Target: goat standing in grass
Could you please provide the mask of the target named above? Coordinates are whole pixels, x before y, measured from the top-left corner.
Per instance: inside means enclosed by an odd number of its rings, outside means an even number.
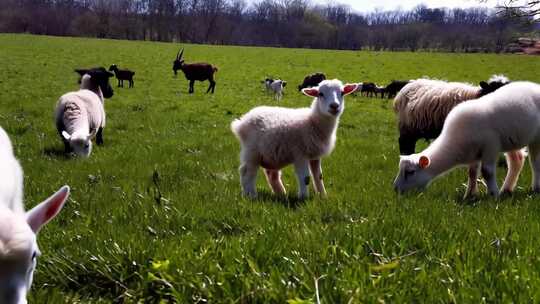
[[[210,90],[213,95],[216,83],[214,79],[214,75],[218,70],[218,68],[210,64],[206,63],[198,63],[186,64],[182,58],[184,50],[183,48],[177,55],[176,59],[173,63],[173,70],[176,77],[177,71],[181,69],[188,81],[189,79],[189,92],[191,95],[194,91],[194,81],[203,81],[208,80],[210,83],[206,93],[210,92]]]
[[[131,88],[134,86],[134,82],[133,77],[135,73],[134,71],[120,69],[114,64],[110,66],[109,71],[110,71],[114,72],[116,77],[118,81],[118,87],[123,87],[123,81],[126,80],[129,82],[129,88]]]

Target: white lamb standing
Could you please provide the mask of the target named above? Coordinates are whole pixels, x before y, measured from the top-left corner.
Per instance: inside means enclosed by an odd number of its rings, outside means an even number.
[[[287,83],[286,81],[280,79],[276,79],[266,78],[264,82],[265,84],[266,90],[268,93],[273,92],[276,100],[281,100],[283,96],[283,92],[285,87]]]
[[[27,304],[26,295],[32,284],[33,273],[36,266],[36,260],[40,253],[36,240],[36,235],[41,228],[59,213],[69,195],[69,187],[65,186],[46,200],[29,211],[25,213],[23,203],[23,172],[19,163],[14,157],[11,143],[5,131],[0,126],[0,304]]]
[[[321,158],[331,153],[334,147],[339,118],[344,109],[344,96],[356,90],[357,84],[344,84],[336,79],[322,81],[317,88],[305,88],[301,91],[306,95],[315,98],[310,108],[291,109],[287,108],[262,106],[253,109],[238,119],[232,122],[231,129],[241,143],[240,164],[239,168],[241,184],[245,195],[252,198],[257,197],[256,186],[256,177],[259,166],[263,167],[268,182],[274,193],[284,195],[286,191],[281,180],[281,169],[290,164],[294,164],[299,186],[299,199],[305,199],[308,195],[308,186],[311,173],[315,190],[322,195],[326,195],[322,177]]]
[[[471,178],[477,178],[479,167],[487,185],[489,194],[496,197],[499,195],[495,172],[497,159],[500,152],[515,151],[527,146],[533,172],[532,190],[540,193],[540,85],[529,82],[512,82],[492,93],[473,101],[459,104],[448,115],[441,134],[430,146],[420,153],[400,157],[399,171],[394,183],[395,190],[401,193],[414,189],[424,189],[435,178],[457,166],[464,165],[476,164],[476,176]],[[502,188],[501,192],[513,192],[519,174],[509,172]]]
[[[57,104],[55,112],[55,123],[64,143],[66,152],[72,151],[77,155],[85,157],[89,156],[92,150],[92,138],[96,137],[96,143],[99,145],[103,144],[103,130],[106,120],[104,104],[104,98],[108,98],[112,96],[113,92],[108,79],[114,74],[98,69],[92,69],[82,76],[80,90],[67,93],[61,96]]]

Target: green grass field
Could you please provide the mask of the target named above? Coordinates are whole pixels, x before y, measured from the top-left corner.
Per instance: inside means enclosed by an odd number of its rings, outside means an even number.
[[[391,101],[348,96],[334,153],[323,161],[328,199],[314,198],[301,203],[273,198],[260,171],[258,185],[261,200],[251,201],[242,198],[237,173],[239,144],[228,128],[231,121],[254,106],[279,104],[264,93],[260,80],[271,74],[289,81],[281,106],[307,107],[312,101],[294,89],[307,73],[323,70],[329,77],[351,82],[370,80],[384,85],[392,79],[410,79],[424,76],[477,83],[498,72],[513,78],[540,82],[538,57],[427,53],[387,53],[184,45],[186,62],[207,61],[219,66],[215,95],[204,94],[209,83],[196,83],[195,95],[187,95],[188,83],[181,74],[175,80],[171,66],[180,44],[8,35],[0,35],[0,125],[9,133],[25,172],[25,200],[28,209],[66,183],[72,187],[72,194],[63,212],[40,233],[39,242],[43,254],[39,262],[29,302],[39,303],[316,303],[318,290],[321,303],[396,303],[499,302],[534,303],[540,301],[540,196],[530,194],[530,168],[525,166],[515,196],[497,201],[483,196],[477,203],[462,202],[466,179],[465,169],[456,170],[434,182],[426,192],[397,198],[391,186],[398,166],[397,129]],[[59,96],[78,87],[74,67],[108,66],[112,63],[135,70],[135,89],[115,89],[115,96],[106,102],[107,124],[104,134],[105,146],[96,147],[88,160],[66,158],[53,123],[53,109]],[[296,193],[296,183],[292,168],[285,169],[284,181],[290,193]],[[506,170],[499,169],[499,186]]]

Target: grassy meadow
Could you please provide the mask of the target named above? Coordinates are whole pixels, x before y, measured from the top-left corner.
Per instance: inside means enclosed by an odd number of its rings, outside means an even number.
[[[284,183],[292,197],[286,200],[273,197],[260,171],[258,181],[259,199],[253,202],[242,197],[237,173],[239,146],[228,125],[235,118],[257,105],[309,106],[311,99],[298,93],[296,87],[307,73],[322,71],[345,82],[372,81],[384,85],[392,79],[410,79],[423,76],[476,83],[500,72],[515,80],[521,79],[540,82],[540,58],[511,55],[366,52],[215,46],[1,34],[0,41],[0,124],[9,134],[25,172],[25,200],[27,210],[65,184],[72,186],[72,194],[62,213],[38,235],[42,255],[38,263],[29,303],[292,303],[356,303],[498,303],[534,303],[540,301],[540,196],[530,193],[531,168],[525,166],[515,196],[496,201],[485,196],[473,203],[462,201],[466,179],[465,169],[455,170],[435,182],[423,193],[397,197],[391,185],[398,165],[397,128],[390,100],[347,96],[335,150],[322,164],[329,198],[295,201],[296,183],[292,167],[284,170]],[[116,78],[111,81],[116,93],[106,104],[105,146],[95,147],[89,160],[67,158],[53,122],[53,109],[59,96],[78,87],[74,68],[112,65],[135,70],[135,89],[116,88]],[[188,95],[188,82],[181,73],[174,79],[171,64],[182,45],[186,62],[207,61],[218,66],[216,94],[205,94],[208,83],[196,82],[194,95]],[[280,102],[265,94],[260,80],[269,74],[289,81],[284,99]],[[499,167],[499,186],[506,171]]]

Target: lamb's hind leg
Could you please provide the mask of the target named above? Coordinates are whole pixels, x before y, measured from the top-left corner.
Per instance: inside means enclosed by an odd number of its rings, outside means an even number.
[[[506,160],[508,165],[508,171],[505,180],[501,189],[501,194],[509,193],[513,192],[515,188],[521,171],[523,167],[525,158],[524,154],[522,150],[516,150],[505,153]]]
[[[533,178],[532,179],[532,190],[537,193],[540,193],[540,144],[536,145],[529,145],[529,151],[530,163],[531,165]]]
[[[323,181],[323,178],[321,164],[321,160],[319,159],[315,159],[317,160],[310,160],[310,165],[311,175],[313,179],[313,184],[314,188],[321,196],[326,197],[327,194],[325,188]]]
[[[480,163],[475,163],[468,166],[468,183],[466,192],[464,196],[464,199],[468,199],[472,198],[476,196],[478,192],[478,176],[480,165]]]
[[[298,184],[299,189],[298,196],[300,200],[306,199],[309,195],[308,190],[308,186],[310,182],[310,179],[309,164],[308,160],[301,160],[294,163]]]
[[[278,170],[265,169],[264,171],[269,185],[275,194],[282,195],[286,195],[286,191],[281,179],[281,172],[282,171]]]

